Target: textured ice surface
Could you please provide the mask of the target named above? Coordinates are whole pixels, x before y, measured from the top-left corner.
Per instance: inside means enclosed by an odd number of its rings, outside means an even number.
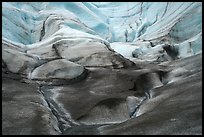
[[[155,47],[159,44],[167,43],[173,45],[179,45],[179,57],[186,57],[190,55],[198,53],[202,50],[201,46],[202,30],[202,4],[199,2],[125,2],[111,2],[107,3],[95,2],[64,2],[60,3],[56,2],[51,3],[47,2],[39,3],[27,2],[17,3],[19,2],[8,3],[4,2],[2,9],[2,38],[5,40],[9,40],[15,43],[23,44],[30,48],[45,44],[52,43],[59,40],[69,38],[86,38],[103,41],[107,43],[109,42],[132,42],[137,43],[138,40],[151,42]],[[128,49],[127,46],[113,46],[115,43],[111,46],[118,52],[123,55],[125,53],[126,58],[130,56],[130,52],[134,50],[132,46]],[[193,46],[181,46],[184,45],[188,45],[188,40],[194,38],[196,39],[191,42]],[[192,51],[191,53],[185,48],[189,47]]]
[[[2,117],[2,134],[101,134],[202,134],[202,47],[202,2],[197,2],[2,2],[2,106],[3,110]]]

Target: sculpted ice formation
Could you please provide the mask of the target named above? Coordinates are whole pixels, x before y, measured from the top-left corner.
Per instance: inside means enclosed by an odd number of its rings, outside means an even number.
[[[165,134],[183,134],[187,135],[202,134],[202,27],[202,2],[197,2],[2,2],[2,134],[37,135],[89,135],[124,134],[137,135],[154,134],[158,135]]]
[[[65,59],[61,59],[57,60],[51,61],[40,66],[35,69],[31,74],[31,79],[64,79],[70,79],[76,78],[82,74],[85,71],[83,67],[74,63],[70,62]]]

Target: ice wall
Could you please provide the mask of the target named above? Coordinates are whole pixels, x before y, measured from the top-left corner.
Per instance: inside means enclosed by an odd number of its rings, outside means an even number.
[[[202,50],[202,6],[202,2],[59,2],[7,2],[3,2],[2,9],[2,38],[5,40],[20,44],[28,45],[49,39],[51,39],[60,33],[63,37],[69,36],[75,34],[83,34],[85,36],[92,37],[109,41],[110,42],[130,42],[134,43],[138,41],[148,41],[154,46],[160,44],[170,44],[175,46],[180,45],[188,45],[184,48],[190,47],[192,53],[196,53]]]

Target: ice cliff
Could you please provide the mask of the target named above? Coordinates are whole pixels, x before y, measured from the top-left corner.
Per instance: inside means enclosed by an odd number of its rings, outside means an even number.
[[[87,37],[108,43],[122,42],[127,42],[134,45],[136,47],[145,41],[147,45],[152,47],[163,44],[167,44],[176,49],[179,53],[178,57],[185,57],[196,54],[202,50],[201,42],[202,34],[202,4],[198,2],[145,2],[115,2],[106,3],[96,2],[89,2],[47,3],[34,3],[24,2],[22,3],[15,2],[11,3],[3,3],[2,16],[3,20],[2,25],[3,30],[2,35],[3,40],[15,42],[28,48],[34,47],[47,42],[52,43],[51,41],[59,42],[62,39],[58,37],[63,37],[64,40],[69,37]],[[127,49],[122,46],[122,47],[123,53]],[[154,49],[147,47],[149,51]],[[121,43],[117,45],[122,45]]]

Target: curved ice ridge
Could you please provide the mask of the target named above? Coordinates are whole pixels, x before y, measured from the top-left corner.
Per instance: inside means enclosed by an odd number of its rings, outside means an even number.
[[[118,2],[114,3],[86,2],[69,2],[59,3],[55,2],[51,3],[45,2],[41,3],[25,2],[21,3],[16,2],[12,3],[3,3],[2,15],[3,19],[2,25],[3,31],[3,37],[4,37],[16,42],[26,44],[31,44],[47,38],[51,36],[62,28],[66,28],[67,31],[72,31],[74,30],[69,30],[70,28],[94,35],[98,35],[104,39],[108,40],[110,42],[132,42],[139,39],[146,40],[153,40],[158,39],[163,40],[171,38],[175,44],[177,43],[193,37],[201,32],[202,24],[202,4],[199,2],[130,2],[122,3]]]

